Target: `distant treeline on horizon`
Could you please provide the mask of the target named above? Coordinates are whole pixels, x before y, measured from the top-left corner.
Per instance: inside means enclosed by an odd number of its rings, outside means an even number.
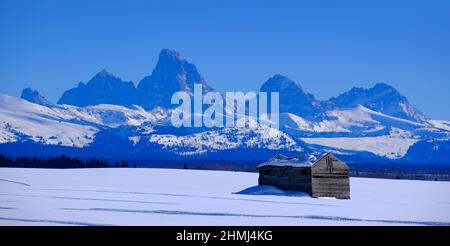
[[[27,156],[13,157],[8,157],[0,154],[0,167],[31,168],[53,168],[57,169],[78,168],[127,168],[131,167],[148,168],[160,168],[183,169],[232,171],[251,172],[257,172],[257,165],[263,162],[258,160],[246,161],[209,160],[197,159],[164,159],[142,160],[130,160],[131,164],[126,160],[106,160],[98,158],[87,158],[71,157],[64,155],[56,157],[31,157]],[[385,163],[346,163],[350,168],[350,176],[355,177],[398,179],[423,180],[446,181],[450,181],[450,165],[436,164],[431,164]]]
[[[119,167],[124,168],[131,167],[127,161],[123,160],[119,162],[110,162],[96,158],[92,158],[84,160],[77,157],[70,157],[63,155],[56,157],[45,158],[37,157],[31,157],[25,156],[13,158],[4,156],[0,154],[0,167],[32,168],[55,168],[59,169],[72,168],[104,168]]]

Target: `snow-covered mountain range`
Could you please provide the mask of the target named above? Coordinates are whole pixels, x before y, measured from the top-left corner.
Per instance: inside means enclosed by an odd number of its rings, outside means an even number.
[[[320,101],[302,89],[301,85],[282,75],[275,75],[262,84],[260,91],[280,93],[279,130],[259,124],[256,128],[174,128],[169,121],[173,108],[169,100],[175,91],[185,91],[192,94],[194,84],[199,83],[203,85],[204,93],[215,90],[202,77],[196,67],[175,51],[162,50],[156,67],[150,75],[142,79],[137,85],[123,80],[102,70],[89,81],[65,92],[58,103],[53,103],[37,92],[27,87],[20,98],[0,94],[0,154],[48,153],[45,149],[51,149],[57,154],[66,151],[76,155],[93,155],[122,158],[185,158],[250,160],[267,158],[276,153],[297,154],[304,151],[317,150],[332,151],[345,160],[359,162],[388,162],[437,163],[450,164],[450,122],[431,119],[410,104],[406,97],[389,85],[380,83],[369,89],[356,88],[325,101]]]

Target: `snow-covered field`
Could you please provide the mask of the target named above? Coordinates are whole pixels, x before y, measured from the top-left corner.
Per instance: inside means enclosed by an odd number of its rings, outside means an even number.
[[[158,169],[74,169],[68,170],[0,168],[0,225],[450,225],[450,182],[413,181],[351,178],[351,200],[317,199],[311,198],[301,193],[285,193],[272,188],[252,188],[239,195],[235,193],[257,185],[257,173]],[[264,193],[270,195],[250,195],[254,193]]]

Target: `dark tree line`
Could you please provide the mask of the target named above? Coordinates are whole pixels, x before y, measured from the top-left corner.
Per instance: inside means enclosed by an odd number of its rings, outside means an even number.
[[[0,167],[9,167],[32,168],[62,168],[60,169],[69,168],[100,168],[115,167],[126,168],[131,166],[125,161],[111,163],[107,161],[96,158],[92,158],[85,160],[75,157],[70,157],[63,155],[56,157],[47,158],[33,157],[26,157],[28,156],[13,158],[0,155]]]
[[[450,181],[450,165],[442,164],[409,164],[405,163],[397,164],[384,164],[362,163],[349,163],[350,171],[350,176],[359,177],[381,178],[396,179],[428,180],[443,181]]]

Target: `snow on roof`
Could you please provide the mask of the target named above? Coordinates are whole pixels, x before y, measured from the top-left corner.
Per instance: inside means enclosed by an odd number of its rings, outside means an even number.
[[[328,152],[324,152],[322,153],[307,153],[299,156],[291,157],[287,157],[281,154],[279,154],[267,161],[257,166],[257,168],[259,168],[265,166],[277,166],[298,167],[309,167],[311,166],[326,155],[328,154]]]

